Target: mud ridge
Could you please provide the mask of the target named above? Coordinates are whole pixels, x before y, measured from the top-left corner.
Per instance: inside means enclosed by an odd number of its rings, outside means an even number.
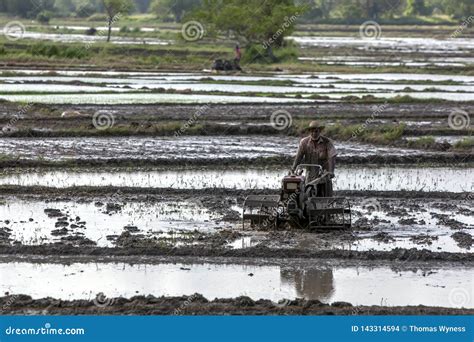
[[[126,298],[106,298],[106,305],[97,306],[93,300],[60,300],[52,298],[33,299],[29,296],[21,294],[0,297],[0,307],[4,308],[5,313],[12,315],[32,314],[53,315],[202,315],[321,315],[470,315],[474,314],[474,309],[433,307],[429,306],[354,306],[350,303],[344,302],[335,302],[329,305],[318,300],[295,299],[291,300],[282,300],[277,303],[265,299],[255,300],[245,296],[233,298],[217,298],[210,301],[200,294],[195,294],[188,296],[173,297],[137,296]]]
[[[92,186],[80,186],[60,188],[38,186],[0,185],[0,193],[3,195],[10,195],[33,196],[37,199],[51,199],[51,196],[57,196],[63,199],[73,199],[83,197],[106,196],[113,195],[118,198],[122,195],[155,195],[178,196],[224,196],[243,197],[253,194],[279,194],[279,189],[242,189],[220,188],[186,189],[133,187],[124,187],[106,186],[102,187]],[[336,196],[353,197],[401,198],[454,199],[464,200],[467,199],[472,199],[472,193],[468,192],[461,193],[449,192],[398,191],[351,190],[340,190],[335,192]]]
[[[310,250],[304,249],[270,248],[262,246],[241,249],[213,248],[196,246],[166,247],[154,244],[149,246],[134,245],[121,248],[117,247],[110,248],[104,247],[83,246],[77,247],[62,243],[36,245],[28,245],[0,246],[0,254],[7,255],[15,255],[20,254],[69,256],[78,255],[92,255],[96,256],[107,255],[122,256],[126,255],[169,256],[227,257],[254,258],[296,258],[333,259],[337,258],[344,259],[375,260],[407,261],[442,261],[466,263],[474,262],[474,253],[462,253],[434,252],[427,250],[395,248],[389,251],[358,251],[333,249],[329,250]]]
[[[120,159],[116,158],[98,159],[77,159],[61,161],[34,160],[24,159],[5,159],[0,161],[0,168],[33,167],[44,167],[57,168],[74,166],[75,167],[128,167],[132,166],[136,167],[143,166],[204,166],[217,165],[234,167],[237,166],[250,166],[281,167],[290,166],[294,158],[290,157],[260,157],[258,158],[181,158],[177,159],[163,158],[150,159],[138,158],[134,158]],[[451,154],[431,154],[409,155],[399,156],[395,155],[357,156],[342,156],[338,158],[338,165],[366,165],[370,164],[377,165],[383,165],[388,164],[392,166],[396,164],[402,165],[426,163],[439,163],[443,164],[450,163],[457,164],[474,162],[474,154],[466,153],[453,153]]]

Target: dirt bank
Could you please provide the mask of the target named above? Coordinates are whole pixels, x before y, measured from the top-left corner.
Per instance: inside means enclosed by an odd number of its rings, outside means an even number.
[[[77,300],[67,301],[48,298],[34,300],[28,295],[13,295],[0,297],[0,306],[5,314],[16,315],[29,314],[52,315],[263,315],[398,315],[474,315],[474,309],[460,309],[424,306],[357,306],[344,302],[335,302],[331,304],[325,304],[318,300],[306,300],[302,299],[290,300],[282,300],[277,303],[262,299],[255,301],[248,297],[243,296],[235,298],[217,299],[210,301],[198,293],[190,296],[171,297],[138,296],[130,298],[99,298],[95,300]]]
[[[4,245],[0,247],[0,254],[7,255],[54,255],[61,256],[88,255],[101,256],[105,255],[126,256],[146,255],[151,256],[185,256],[218,257],[263,258],[281,258],[326,259],[331,258],[369,260],[418,261],[443,261],[465,263],[472,263],[474,259],[474,253],[460,253],[434,252],[427,250],[397,248],[387,251],[316,250],[295,248],[271,248],[264,246],[259,246],[241,249],[215,248],[204,246],[162,247],[159,243],[151,245],[140,241],[136,244],[132,239],[129,243],[124,243],[124,247],[118,247],[108,248],[104,247],[82,246],[78,247],[63,243],[47,244],[37,246],[19,245],[10,246]]]
[[[199,158],[180,156],[176,159],[164,158],[127,158],[121,159],[115,158],[99,159],[101,158],[78,159],[72,159],[60,161],[50,161],[42,159],[36,159],[32,160],[12,158],[12,159],[5,158],[0,161],[0,168],[61,168],[68,167],[81,168],[93,167],[97,168],[106,167],[152,167],[175,166],[211,166],[218,165],[226,167],[258,166],[273,167],[286,167],[293,162],[293,158],[284,156],[278,157],[234,158],[230,157],[222,158]],[[420,153],[420,155],[403,155],[345,156],[337,157],[338,165],[392,165],[396,164],[400,165],[421,164],[468,164],[474,162],[474,154],[470,153],[434,154],[424,154]]]
[[[252,194],[279,194],[279,190],[273,189],[243,189],[221,188],[188,189],[168,188],[132,187],[100,186],[79,186],[59,188],[40,186],[0,185],[0,193],[3,195],[20,195],[26,198],[32,198],[46,200],[50,200],[54,198],[65,200],[85,200],[94,201],[103,199],[104,196],[116,195],[135,195],[137,196],[144,195],[148,201],[154,198],[145,196],[154,195],[172,196],[184,200],[206,196],[213,198],[217,201],[222,201],[218,196],[228,196],[241,199]],[[413,199],[442,199],[465,200],[472,200],[472,193],[466,192],[410,191],[386,191],[364,190],[340,190],[335,193],[336,196],[369,198],[372,197],[378,198]]]

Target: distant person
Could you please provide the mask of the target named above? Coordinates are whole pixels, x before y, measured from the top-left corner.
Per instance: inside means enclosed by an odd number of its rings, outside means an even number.
[[[235,60],[238,62],[240,62],[241,58],[241,50],[239,45],[237,44],[235,48]]]
[[[234,68],[234,69],[238,70],[242,70],[240,66],[240,62],[242,54],[241,51],[240,46],[237,44],[235,48]]]

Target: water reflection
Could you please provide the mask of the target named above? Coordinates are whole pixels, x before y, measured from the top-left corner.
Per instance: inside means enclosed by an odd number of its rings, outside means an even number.
[[[295,289],[298,298],[317,299],[323,302],[328,302],[333,295],[335,290],[334,278],[332,268],[318,269],[314,268],[302,269],[286,269],[284,268],[280,270],[280,276],[282,284],[287,284]]]

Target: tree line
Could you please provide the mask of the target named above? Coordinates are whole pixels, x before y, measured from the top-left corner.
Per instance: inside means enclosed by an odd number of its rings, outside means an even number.
[[[469,0],[296,0],[290,1],[292,6],[303,6],[307,9],[297,20],[308,23],[335,20],[353,22],[368,20],[400,17],[445,15],[458,19],[466,18],[474,13],[474,0]],[[44,16],[55,17],[87,17],[94,14],[107,12],[107,0],[0,0],[0,12],[25,18],[36,18],[41,12]],[[247,12],[245,6],[249,5],[249,1],[231,1],[221,0],[217,1],[201,0],[113,0],[125,3],[128,11],[136,13],[152,13],[160,20],[166,22],[180,22],[185,18],[198,9],[210,9],[217,6],[222,7],[231,4],[237,12]],[[258,5],[278,6],[285,1],[277,0],[254,0],[250,5],[251,9]]]

